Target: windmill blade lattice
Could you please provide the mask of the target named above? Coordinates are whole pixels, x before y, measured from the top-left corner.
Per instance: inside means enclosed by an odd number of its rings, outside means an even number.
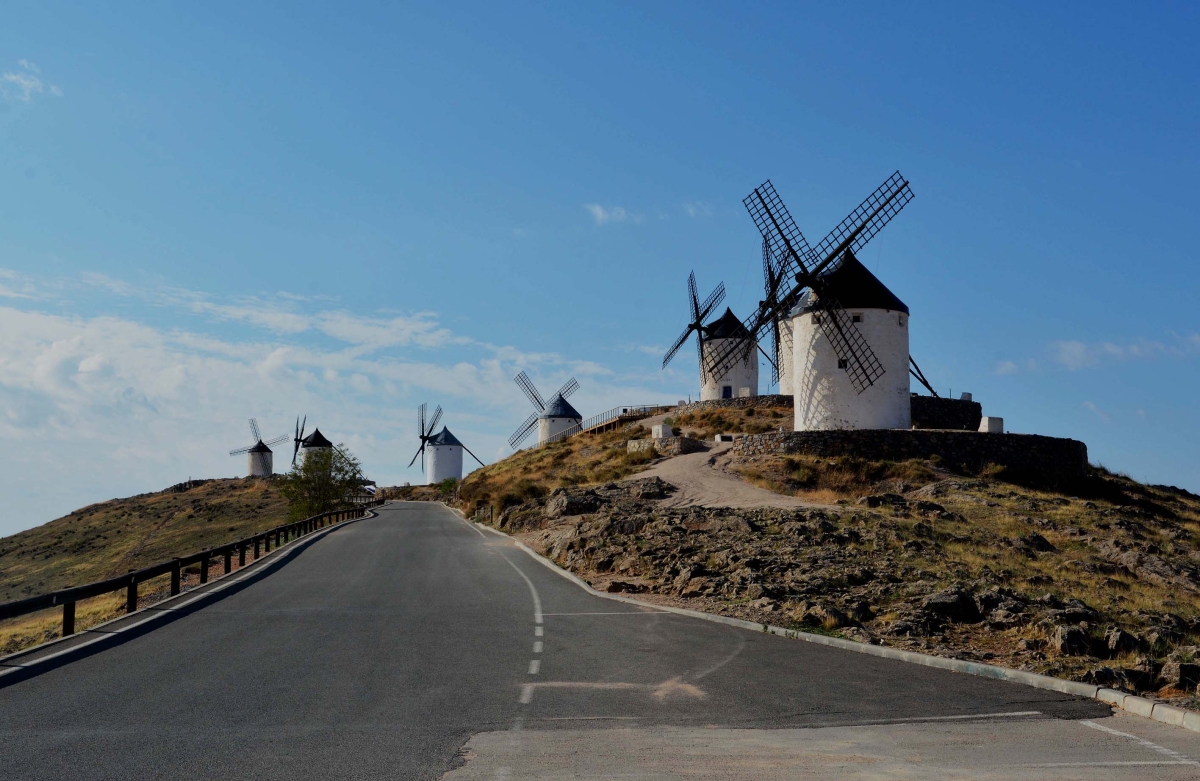
[[[249,423],[252,433],[256,441],[261,441],[262,437],[260,431],[257,420],[254,418],[250,418]]]
[[[846,248],[857,254],[914,196],[908,182],[897,171],[890,177],[828,234],[809,255],[813,274],[827,273],[835,270]]]
[[[514,380],[525,393],[529,399],[540,412],[545,410],[546,404],[542,397],[524,371],[522,370]]]
[[[540,413],[535,412],[528,417],[517,429],[510,437],[508,441],[512,449],[516,450],[519,446],[530,434],[537,422]]]

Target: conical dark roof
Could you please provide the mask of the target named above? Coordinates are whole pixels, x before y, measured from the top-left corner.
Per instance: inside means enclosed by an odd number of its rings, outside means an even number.
[[[747,339],[751,336],[749,332],[737,317],[732,312],[728,307],[724,314],[718,319],[703,327],[704,339],[733,338],[742,338]]]
[[[829,291],[845,309],[881,309],[909,313],[909,308],[860,262],[848,249],[838,268],[822,277]],[[812,310],[815,304],[810,293],[806,295],[793,313],[800,314]]]
[[[433,445],[450,445],[462,447],[462,443],[453,435],[447,427],[443,427],[438,433],[434,435],[428,440],[428,444]]]
[[[333,447],[333,443],[323,436],[318,429],[314,429],[314,431],[302,440],[302,448],[329,448]]]
[[[568,418],[581,421],[582,417],[580,413],[562,397],[557,395],[550,400],[540,417],[543,418]]]
[[[256,444],[256,445],[249,449],[248,453],[271,453],[273,452],[260,438]]]

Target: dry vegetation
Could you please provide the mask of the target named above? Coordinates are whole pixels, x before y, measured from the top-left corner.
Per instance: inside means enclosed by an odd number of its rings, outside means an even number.
[[[0,540],[0,601],[9,601],[107,578],[271,528],[284,522],[288,508],[275,480],[249,478],[212,480],[180,492],[167,491],[108,501],[82,508],[66,516]],[[56,637],[60,629],[59,609],[0,622],[0,655]],[[118,615],[124,609],[123,595],[111,595],[81,602],[77,610],[77,628],[82,629]],[[148,604],[169,588],[165,582],[151,582],[143,591],[143,601]]]

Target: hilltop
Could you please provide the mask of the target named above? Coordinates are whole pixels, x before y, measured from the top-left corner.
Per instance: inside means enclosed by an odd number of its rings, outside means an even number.
[[[279,525],[286,520],[287,506],[276,480],[257,478],[201,480],[162,491],[90,505],[47,523],[0,539],[0,601],[9,601],[111,577]],[[9,652],[57,635],[57,617],[36,615],[0,623],[0,653]],[[93,611],[81,604],[80,628],[117,614],[121,600],[114,598],[97,598]]]
[[[1194,704],[1200,669],[1193,661],[1200,646],[1200,496],[1169,486],[1144,485],[1099,467],[1067,493],[1005,481],[1003,470],[983,469],[977,474],[951,473],[937,458],[897,462],[776,455],[744,456],[727,449],[666,459],[649,452],[628,453],[626,441],[648,435],[635,427],[522,452],[467,477],[458,495],[465,511],[512,534],[603,590],[640,593],[644,598],[767,623],[954,657],[987,661]],[[638,479],[637,471],[686,460],[725,479],[733,477],[787,502],[765,500],[760,507],[723,507],[696,496],[680,502],[675,486],[656,477]],[[785,410],[756,409],[687,412],[669,421],[685,433],[758,432],[779,427]]]

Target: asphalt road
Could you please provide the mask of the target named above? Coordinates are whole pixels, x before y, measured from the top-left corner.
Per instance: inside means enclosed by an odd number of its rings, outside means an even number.
[[[494,534],[483,532],[437,505],[396,503],[297,550],[273,568],[160,621],[152,630],[123,634],[20,676],[0,677],[0,779],[190,778],[487,778],[764,778],[831,777],[1128,778],[1200,778],[1200,738],[1182,730],[1131,718],[1115,718],[1099,703],[1016,685],[869,657],[615,602],[590,595]]]

